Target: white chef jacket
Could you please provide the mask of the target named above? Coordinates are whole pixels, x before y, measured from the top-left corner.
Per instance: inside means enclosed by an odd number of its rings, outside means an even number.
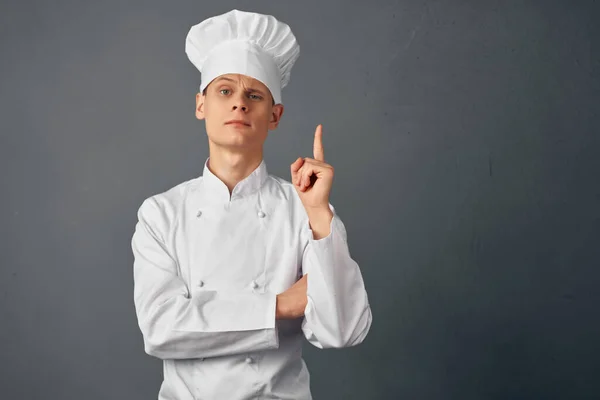
[[[209,170],[207,157],[202,176],[181,183],[164,192],[145,199],[137,211],[138,220],[131,241],[134,258],[134,305],[146,353],[163,360],[163,379],[158,396],[159,400],[311,399],[308,370],[301,354],[304,337],[317,348],[342,348],[362,343],[370,328],[372,316],[360,268],[349,254],[345,227],[330,203],[333,215],[328,236],[317,240],[313,238],[306,212],[292,183],[268,173],[264,159],[251,174],[237,184],[230,195],[227,186]],[[275,320],[276,295],[286,290],[307,272],[307,304],[304,317],[294,320]]]

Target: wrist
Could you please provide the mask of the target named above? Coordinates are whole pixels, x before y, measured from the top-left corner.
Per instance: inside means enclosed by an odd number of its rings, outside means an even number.
[[[275,319],[293,319],[298,318],[304,315],[304,311],[306,307],[307,303],[306,297],[301,300],[286,296],[281,294],[276,296],[276,306]]]
[[[286,310],[285,312],[286,307],[285,303],[285,297],[280,294],[276,296],[275,319],[285,319],[286,315]]]
[[[319,217],[328,215],[332,213],[328,203],[327,203],[320,206],[310,207],[305,207],[305,209],[310,218],[312,216],[315,217]]]
[[[309,220],[309,224],[310,228],[313,232],[313,236],[315,240],[320,239],[329,235],[331,222],[333,218],[333,213],[329,207],[325,208],[307,209],[307,213]]]

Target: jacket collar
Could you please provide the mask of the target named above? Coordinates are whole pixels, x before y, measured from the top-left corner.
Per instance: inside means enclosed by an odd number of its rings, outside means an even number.
[[[205,160],[204,165],[202,183],[204,189],[203,196],[212,202],[222,203],[226,203],[236,199],[250,195],[258,191],[268,178],[268,172],[264,158],[257,168],[246,177],[237,183],[232,192],[231,197],[230,196],[228,187],[208,168],[210,157]]]

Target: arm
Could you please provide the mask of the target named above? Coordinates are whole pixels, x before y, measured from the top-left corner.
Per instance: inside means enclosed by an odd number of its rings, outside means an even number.
[[[307,236],[307,242],[304,249],[302,265],[303,273],[307,275],[307,304],[304,312],[305,316],[302,326],[303,333],[310,343],[319,348],[337,348],[357,345],[365,339],[372,322],[372,315],[359,266],[350,256],[347,241],[346,231],[343,223],[330,203],[330,210],[309,213],[309,226],[304,228]]]
[[[236,354],[261,350],[278,348],[278,337],[275,322],[276,295],[271,293],[239,292],[225,292],[193,288],[190,294],[187,286],[177,273],[177,263],[167,251],[160,231],[156,226],[162,217],[156,201],[151,198],[144,201],[138,211],[138,219],[131,243],[134,256],[134,300],[138,324],[143,335],[145,351],[150,355],[163,359],[201,358]]]

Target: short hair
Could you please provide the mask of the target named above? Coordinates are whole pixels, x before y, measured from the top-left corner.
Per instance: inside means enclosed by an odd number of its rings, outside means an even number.
[[[204,96],[206,96],[206,93],[208,86],[211,86],[209,85],[203,89],[202,94]],[[272,95],[271,98],[272,96],[272,105],[275,105],[274,99]]]

